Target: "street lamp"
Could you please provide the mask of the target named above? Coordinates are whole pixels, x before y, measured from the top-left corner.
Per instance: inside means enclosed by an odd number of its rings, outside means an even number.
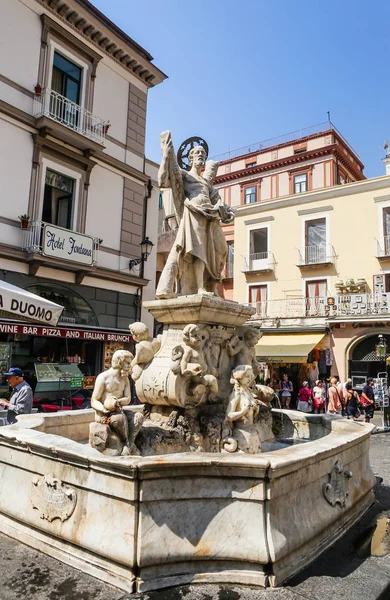
[[[136,265],[142,265],[141,270],[143,270],[143,265],[146,261],[151,252],[154,245],[147,235],[141,242],[140,247],[141,245],[141,257],[136,259],[131,259],[129,262],[129,270],[133,269]]]

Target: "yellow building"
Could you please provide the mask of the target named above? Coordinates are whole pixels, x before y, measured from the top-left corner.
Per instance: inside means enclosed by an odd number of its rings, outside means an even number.
[[[384,360],[378,360],[376,348],[379,334],[384,334],[385,341],[390,344],[390,175],[366,180],[237,206],[234,227],[234,301],[252,304],[257,310],[253,318],[264,334],[257,348],[258,357],[268,363],[272,376],[272,365],[276,366],[274,378],[286,370],[300,384],[303,378],[319,374],[338,374],[342,381],[352,375],[356,387],[368,376],[374,376],[387,369]],[[265,246],[265,252],[258,255],[250,253],[258,237]]]

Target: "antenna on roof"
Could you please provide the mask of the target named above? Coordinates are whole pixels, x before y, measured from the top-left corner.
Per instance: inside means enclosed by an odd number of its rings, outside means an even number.
[[[330,117],[330,111],[327,111],[328,120],[329,124],[331,122]]]

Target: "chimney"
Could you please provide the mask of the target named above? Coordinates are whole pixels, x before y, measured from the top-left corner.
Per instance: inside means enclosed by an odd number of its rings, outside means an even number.
[[[386,171],[386,175],[390,175],[390,154],[389,145],[388,141],[385,141],[383,146],[386,152],[386,155],[383,159],[382,157],[382,161],[385,165]]]

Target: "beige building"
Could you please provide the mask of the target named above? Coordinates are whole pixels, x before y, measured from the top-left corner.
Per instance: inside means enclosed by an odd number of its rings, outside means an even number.
[[[235,247],[234,274],[234,300],[252,304],[257,311],[252,320],[260,326],[264,334],[257,348],[258,357],[271,365],[277,376],[286,370],[300,385],[302,378],[315,377],[315,373],[338,374],[342,380],[353,375],[356,386],[365,378],[387,370],[384,361],[377,361],[376,348],[379,334],[390,333],[390,213],[390,176],[386,176],[323,189],[289,195],[283,198],[239,206],[236,211],[234,239]],[[266,256],[251,257],[252,240],[258,236],[267,242]]]
[[[140,313],[140,300],[154,297],[156,264],[155,250],[144,265],[140,262],[142,240],[147,236],[156,244],[157,234],[156,212],[158,204],[157,165],[146,159],[144,148],[148,91],[167,77],[153,64],[151,55],[86,0],[3,0],[1,4],[0,36],[2,49],[0,56],[0,139],[2,148],[0,166],[1,199],[0,210],[0,270],[4,280],[54,300],[65,307],[59,327],[48,330],[37,329],[34,336],[20,324],[0,321],[0,356],[5,358],[0,367],[3,372],[7,361],[32,371],[36,360],[51,362],[72,361],[82,365],[86,374],[95,375],[105,366],[115,345],[129,342],[128,323],[141,318],[153,323],[149,315]]]

